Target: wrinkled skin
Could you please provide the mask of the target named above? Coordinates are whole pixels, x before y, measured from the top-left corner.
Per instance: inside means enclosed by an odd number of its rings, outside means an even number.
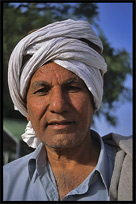
[[[27,119],[31,121],[33,127],[39,139],[47,146],[54,149],[61,149],[74,148],[78,146],[82,146],[85,141],[90,140],[90,128],[94,111],[93,110],[90,94],[86,86],[82,80],[73,73],[62,67],[52,62],[51,62],[44,65],[37,70],[34,74],[31,79],[29,88],[27,94],[27,110],[28,112]]]

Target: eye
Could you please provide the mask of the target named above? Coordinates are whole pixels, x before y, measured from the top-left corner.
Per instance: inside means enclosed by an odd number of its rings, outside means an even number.
[[[49,93],[50,89],[48,88],[41,88],[37,90],[34,92],[34,94],[39,95],[47,95]]]
[[[66,87],[67,91],[73,92],[77,92],[81,90],[81,88],[77,86],[73,85],[69,85],[68,87],[67,85],[67,89]]]

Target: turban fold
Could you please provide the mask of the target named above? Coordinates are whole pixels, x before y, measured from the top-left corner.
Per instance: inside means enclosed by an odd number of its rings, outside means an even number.
[[[67,20],[53,23],[41,28],[25,37],[17,44],[12,53],[10,57],[8,71],[8,81],[10,94],[14,104],[15,110],[19,110],[26,118],[27,112],[26,108],[25,99],[30,80],[35,71],[47,62],[52,61],[61,66],[74,73],[83,80],[86,85],[91,93],[92,93],[96,109],[99,109],[101,103],[103,92],[103,75],[107,70],[107,66],[104,59],[100,54],[103,50],[103,46],[101,40],[98,38],[88,22],[80,20],[77,21],[69,19]],[[27,126],[26,131],[22,136],[24,141],[30,146],[36,148],[40,141],[38,139],[33,129],[30,121]],[[24,58],[29,56],[29,59],[24,63]],[[94,45],[90,47],[87,42],[91,43]],[[92,47],[95,46],[99,49],[97,50]]]

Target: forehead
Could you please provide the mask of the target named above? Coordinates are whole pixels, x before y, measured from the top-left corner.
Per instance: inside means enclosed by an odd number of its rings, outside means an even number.
[[[59,83],[63,83],[63,81],[70,79],[75,78],[82,81],[77,75],[61,66],[53,62],[49,62],[51,63],[48,63],[39,68],[34,74],[31,79],[31,81],[35,81],[36,80],[41,81],[39,80],[53,81],[57,80]]]

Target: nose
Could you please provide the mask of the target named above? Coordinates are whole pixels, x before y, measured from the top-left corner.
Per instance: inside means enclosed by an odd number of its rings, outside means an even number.
[[[51,93],[50,99],[49,110],[53,113],[58,113],[60,114],[64,112],[68,111],[68,99],[66,95],[66,92],[65,94],[61,87],[58,86],[58,87],[53,88],[52,92]]]

